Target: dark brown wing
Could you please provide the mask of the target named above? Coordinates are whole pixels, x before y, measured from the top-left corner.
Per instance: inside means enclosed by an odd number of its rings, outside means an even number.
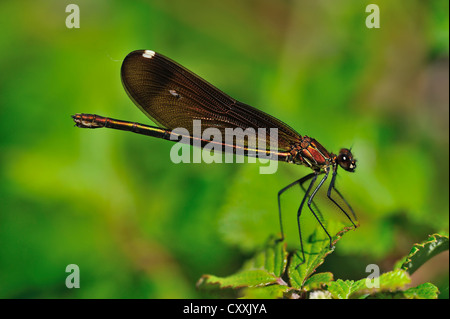
[[[288,151],[293,143],[298,142],[300,137],[298,133],[281,121],[255,108],[235,100],[182,66],[161,54],[148,50],[138,50],[129,54],[123,62],[121,72],[122,82],[129,96],[140,109],[151,119],[158,124],[171,130],[181,127],[187,129],[192,136],[194,132],[193,120],[201,120],[201,133],[205,129],[211,127],[218,128],[224,138],[225,128],[253,129],[253,133],[258,137],[258,128],[266,128],[266,149],[269,149],[270,128],[278,128],[278,150]],[[254,143],[246,137],[246,131],[241,134],[236,134],[235,143],[240,146],[251,147],[257,147]]]

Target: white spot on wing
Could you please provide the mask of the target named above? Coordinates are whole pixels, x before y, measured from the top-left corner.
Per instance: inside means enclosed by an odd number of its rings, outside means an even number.
[[[178,98],[182,97],[176,92],[178,91],[173,90],[169,90],[169,93],[173,96],[177,98]]]
[[[145,58],[147,58],[151,59],[156,53],[154,51],[150,50],[145,50],[142,56]]]

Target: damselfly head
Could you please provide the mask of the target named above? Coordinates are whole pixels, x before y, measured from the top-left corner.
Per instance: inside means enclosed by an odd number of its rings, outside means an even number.
[[[356,168],[356,159],[354,159],[352,154],[350,150],[345,148],[341,149],[338,156],[337,157],[337,163],[345,170],[353,173]]]

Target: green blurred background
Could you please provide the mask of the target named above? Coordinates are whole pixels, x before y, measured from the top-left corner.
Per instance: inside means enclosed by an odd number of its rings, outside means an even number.
[[[272,1],[206,0],[184,1],[78,1],[81,19],[79,30],[65,27],[67,1],[1,1],[0,8],[2,31],[0,38],[0,298],[196,298],[209,296],[194,287],[201,274],[230,275],[270,236],[279,233],[276,194],[282,187],[310,172],[308,168],[280,163],[277,174],[260,176],[258,164],[173,164],[169,157],[171,142],[110,130],[84,130],[75,128],[70,115],[81,111],[153,125],[131,102],[122,87],[119,74],[122,58],[135,49],[153,49],[179,62],[234,97],[274,115],[304,135],[313,136],[332,152],[350,146],[359,164],[354,175],[341,170],[336,184],[356,211],[362,227],[345,235],[320,270],[332,271],[338,279],[359,279],[367,276],[365,265],[375,263],[387,272],[399,258],[407,254],[414,243],[426,239],[428,234],[448,229],[449,195],[449,66],[448,1]],[[430,280],[441,288],[441,297],[448,297],[448,253],[430,260],[425,271],[414,274],[414,285]],[[296,188],[283,197],[284,218],[288,242],[292,249],[299,246],[294,217],[302,195]],[[381,12],[381,29],[367,29],[365,6],[377,2]],[[81,289],[66,289],[66,266],[73,263],[80,267]]]

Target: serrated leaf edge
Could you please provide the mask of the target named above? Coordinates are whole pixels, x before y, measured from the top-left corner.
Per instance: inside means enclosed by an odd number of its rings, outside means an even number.
[[[436,233],[435,234],[429,235],[427,239],[424,241],[420,243],[415,243],[406,257],[404,262],[403,263],[400,268],[409,272],[411,274],[415,271],[411,272],[408,271],[412,268],[410,264],[412,263],[412,259],[421,249],[425,249],[425,246],[434,242],[436,242],[441,238],[443,238],[449,240],[449,236]]]

